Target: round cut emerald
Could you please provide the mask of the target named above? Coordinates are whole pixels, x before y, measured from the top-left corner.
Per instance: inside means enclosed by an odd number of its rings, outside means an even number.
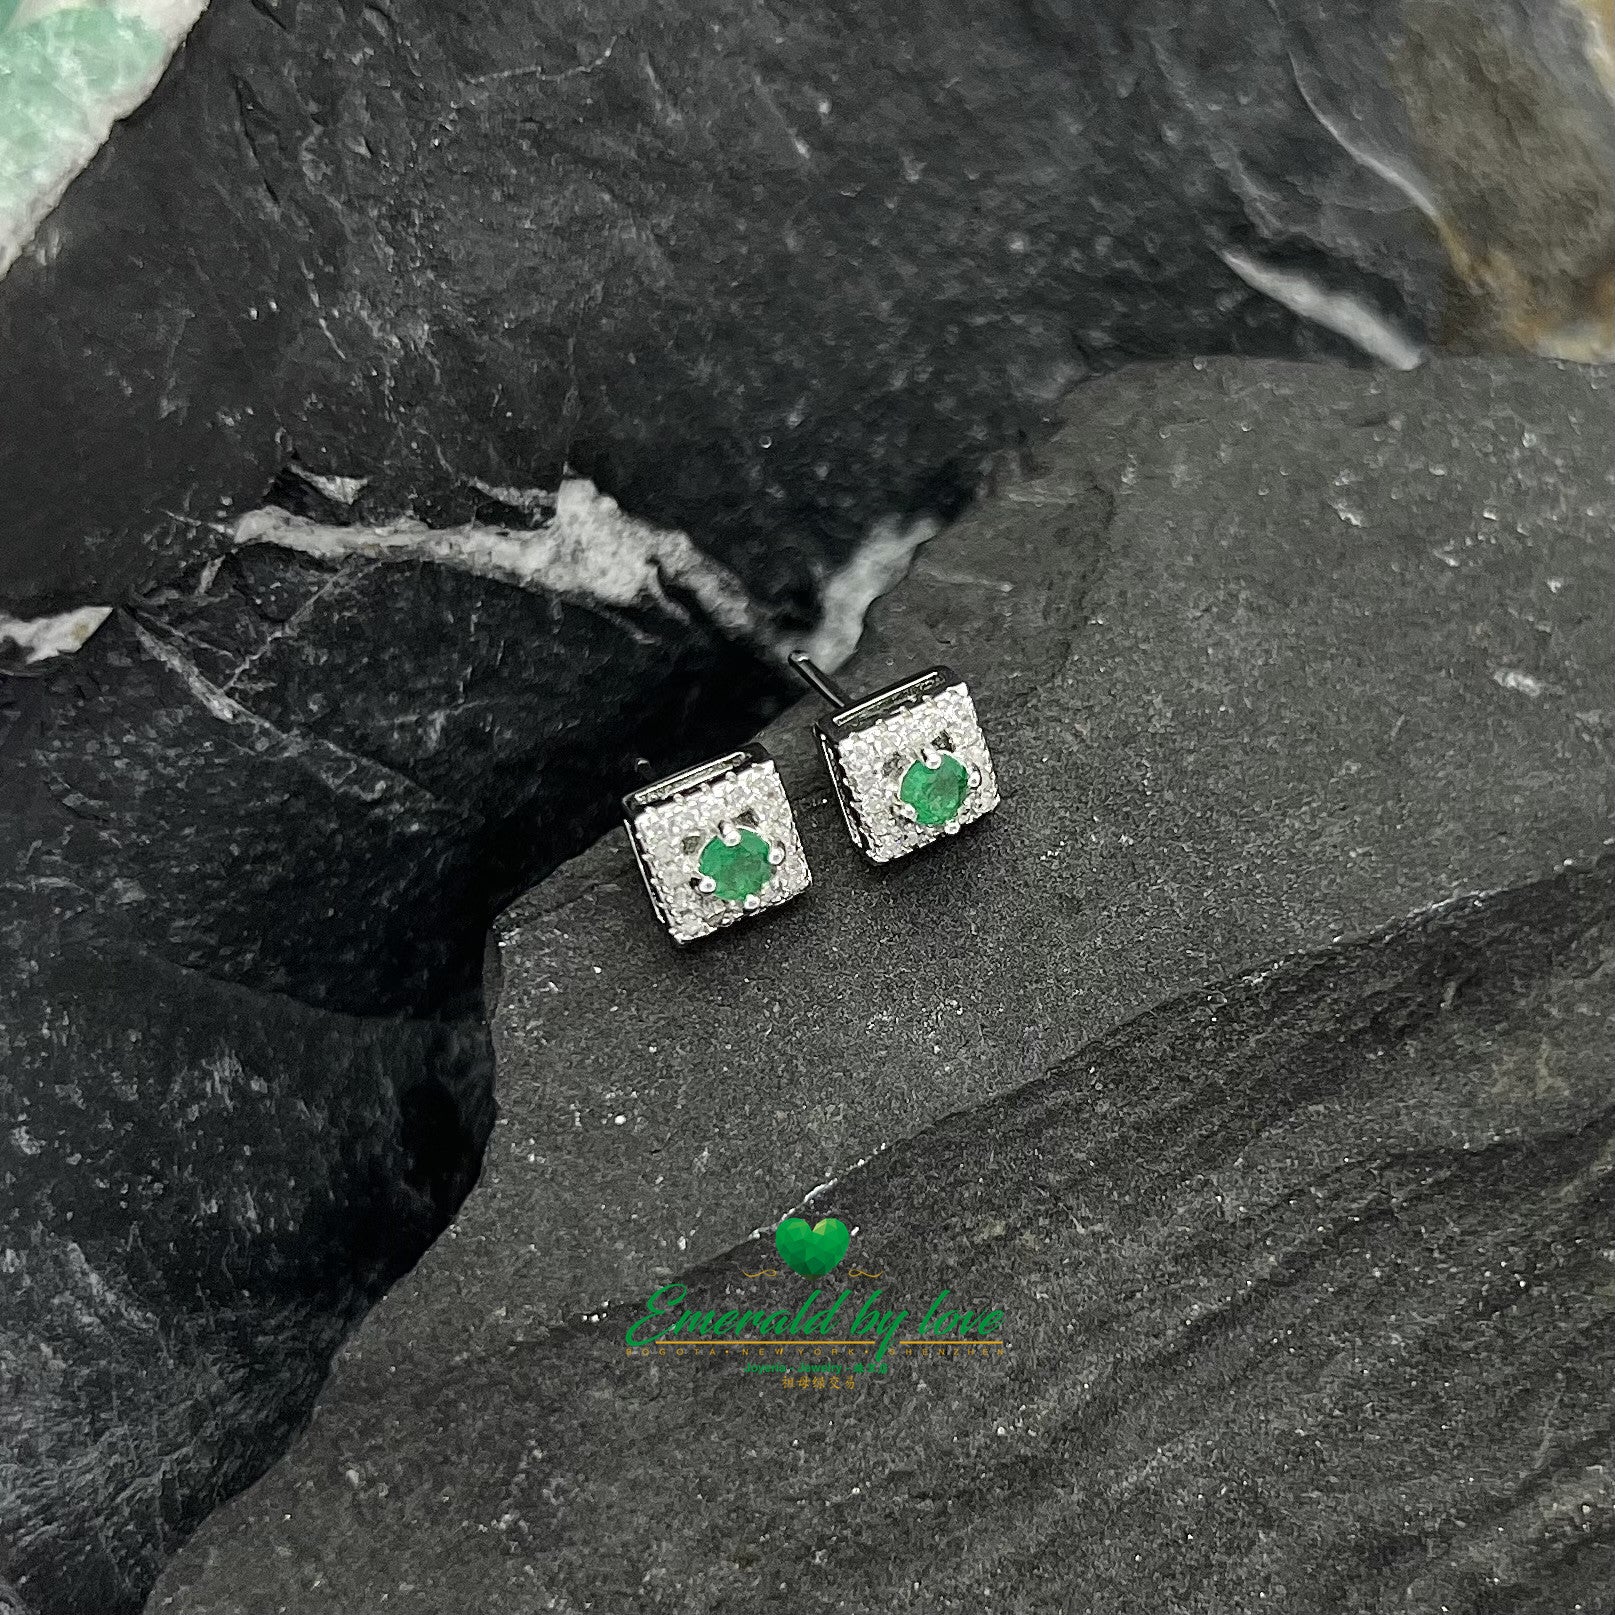
[[[916,822],[924,826],[943,826],[956,818],[971,787],[968,771],[963,763],[950,753],[943,753],[937,768],[928,767],[923,759],[912,764],[903,777],[899,791],[900,799],[914,810]]]
[[[715,882],[715,895],[726,902],[739,903],[760,892],[774,878],[775,867],[770,861],[770,843],[751,829],[739,830],[739,839],[731,846],[719,836],[712,837],[702,849],[698,863],[699,873]]]

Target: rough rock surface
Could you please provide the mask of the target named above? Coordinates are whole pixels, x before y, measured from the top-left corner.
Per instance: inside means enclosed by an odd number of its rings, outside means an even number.
[[[596,837],[636,750],[668,763],[754,728],[769,677],[699,612],[670,604],[605,610],[433,564],[318,560],[267,547],[242,552],[200,585],[117,615],[78,655],[6,686],[0,720],[0,1115],[0,1571],[42,1613],[137,1609],[158,1566],[213,1505],[261,1472],[305,1414],[340,1335],[425,1248],[473,1182],[491,1118],[491,1069],[479,980],[488,919],[505,895]]]
[[[0,994],[6,1133],[1,1139],[0,1495],[5,1573],[30,1611],[110,1613],[136,1607],[160,1565],[214,1504],[254,1478],[298,1426],[344,1333],[437,1235],[473,1180],[490,1121],[487,1031],[480,1023],[358,1018],[264,997],[123,946],[83,943],[34,958],[35,979]]]
[[[1591,1610],[1611,1607],[1608,1473],[1610,1034],[1611,394],[1605,377],[1549,367],[1459,364],[1383,380],[1303,367],[1224,365],[1142,371],[1086,389],[1057,443],[924,554],[847,678],[859,685],[941,658],[971,677],[1007,792],[1001,810],[958,841],[884,872],[862,865],[834,820],[799,710],[766,733],[791,783],[817,882],[801,902],[685,955],[661,941],[616,836],[561,870],[502,920],[495,1031],[500,1112],[479,1184],[454,1226],[349,1339],[308,1430],[275,1471],[211,1520],[157,1586],[153,1611],[458,1609],[472,1584],[483,1607],[942,1609],[958,1607]],[[748,1234],[805,1201],[856,1226],[853,1261],[920,1304],[939,1289],[1008,1311],[1002,1360],[906,1360],[830,1407],[720,1361],[624,1358],[623,1327],[671,1274],[700,1294],[801,1299]]]
[[[1609,1199],[1610,881],[1566,876],[1163,1004],[1004,1098],[949,1116],[852,1174],[819,1204],[857,1226],[855,1297],[921,1305],[944,1289],[960,1306],[1004,1308],[1004,1357],[898,1356],[888,1379],[813,1391],[693,1353],[626,1359],[621,1316],[519,1340],[482,1330],[455,1355],[348,1379],[285,1467],[207,1528],[162,1582],[150,1608],[201,1612],[405,1610],[510,1610],[1052,1610],[1607,1611],[1615,1553],[1609,1524]],[[761,1260],[743,1249],[681,1275],[703,1307],[800,1306],[809,1282],[745,1277]]]
[[[708,7],[708,27],[624,0],[558,6],[215,0],[154,94],[95,157],[0,283],[0,643],[74,644],[107,607],[121,608],[77,657],[0,694],[0,1012],[5,1030],[4,1248],[12,1282],[0,1323],[8,1379],[3,1573],[36,1600],[131,1602],[168,1546],[280,1446],[342,1328],[442,1225],[473,1173],[489,1110],[477,967],[491,911],[599,833],[634,753],[669,762],[748,734],[780,701],[759,654],[837,620],[836,641],[909,540],[885,518],[956,511],[995,447],[1040,440],[1071,383],[1140,356],[1212,351],[1408,357],[1434,340],[1596,351],[1607,323],[1610,107],[1599,86],[1597,36],[1572,0],[1521,14],[1421,5],[1135,5]],[[427,563],[446,533],[516,545],[548,543],[568,466],[684,542],[746,602],[741,634],[652,557],[643,589],[571,590]],[[160,1190],[222,1222],[223,1268],[203,1270],[181,1220],[150,1225],[171,1256],[145,1271],[127,1217]],[[236,1104],[304,1150],[297,1179],[230,1129]],[[242,543],[259,506],[259,528],[316,523],[325,550]],[[125,1311],[175,1340],[182,1371],[157,1374]],[[231,1337],[265,1364],[196,1389]],[[39,1310],[83,1262],[91,1301]],[[293,1302],[257,1287],[284,1270]],[[417,1138],[422,1103],[442,1138]]]
[[[117,130],[0,284],[0,607],[19,617],[126,600],[228,545],[228,528],[275,490],[288,466],[366,481],[353,518],[456,521],[491,488],[553,490],[569,464],[644,517],[691,533],[760,592],[809,600],[825,557],[842,558],[888,513],[957,508],[986,452],[1041,429],[1051,401],[1078,378],[1143,354],[1372,352],[1401,361],[1435,339],[1608,353],[1615,111],[1601,82],[1597,13],[1574,0],[1541,4],[1290,0],[1030,0],[1023,4],[716,0],[699,13],[616,0],[512,7],[503,0],[215,0],[147,103]]]
[[[1407,357],[1434,341],[1595,353],[1608,345],[1611,109],[1584,7],[1363,3],[915,5],[709,5],[705,26],[624,0],[513,8],[483,0],[215,0],[150,101],[118,129],[0,284],[0,612],[21,617],[92,607],[64,622],[0,625],[0,641],[72,642],[105,606],[124,606],[82,653],[0,696],[0,1023],[4,1030],[1,1575],[42,1611],[130,1608],[162,1557],[220,1495],[252,1477],[303,1413],[339,1334],[444,1224],[474,1172],[490,1109],[477,967],[491,910],[599,833],[634,752],[670,762],[749,734],[780,699],[755,653],[809,631],[903,552],[883,518],[955,511],[995,447],[1041,440],[1064,388],[1138,356],[1211,351]],[[579,592],[426,563],[444,533],[546,543],[567,466],[698,548],[767,631],[740,636],[655,562],[642,589]],[[1049,609],[1080,596],[1106,510],[1084,498],[1044,511]],[[1210,900],[1172,982],[1316,927],[1242,931]],[[319,524],[326,549],[242,546],[246,511]],[[1144,1000],[1121,986],[1036,1035],[1088,1038]],[[1034,634],[998,689],[1027,691],[1063,666],[1060,634]],[[1405,880],[1408,903],[1470,861],[1457,841]],[[562,1276],[558,1297],[644,1265],[634,1252]],[[1553,381],[1499,376],[1501,392],[1552,414]],[[1562,693],[1519,669],[1504,693],[1535,711]],[[1342,925],[1393,911],[1346,883]],[[828,1115],[820,1153],[837,1161],[857,1127]],[[432,529],[412,562],[396,548],[403,517]],[[647,1220],[653,1263],[672,1236]]]

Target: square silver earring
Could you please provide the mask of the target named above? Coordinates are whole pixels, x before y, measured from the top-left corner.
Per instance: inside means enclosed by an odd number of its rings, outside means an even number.
[[[634,790],[623,799],[625,826],[655,913],[676,942],[683,945],[799,896],[812,881],[793,813],[771,754],[755,744]]]
[[[997,807],[1000,799],[993,765],[967,685],[949,668],[938,666],[856,700],[803,656],[791,655],[790,666],[836,710],[814,726],[852,840],[876,863],[903,857],[977,820]]]

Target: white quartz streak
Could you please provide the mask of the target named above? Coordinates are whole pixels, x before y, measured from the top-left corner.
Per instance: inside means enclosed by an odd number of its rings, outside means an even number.
[[[25,653],[24,659],[30,663],[78,650],[110,614],[111,608],[103,605],[86,605],[58,614],[29,619],[20,619],[0,614],[0,651],[9,644],[18,647]]]
[[[501,489],[498,495],[514,507],[554,511],[546,525],[529,531],[476,524],[434,529],[409,519],[375,527],[322,524],[270,506],[246,514],[233,525],[234,547],[269,544],[333,562],[356,557],[398,563],[428,561],[583,602],[619,608],[650,607],[682,616],[680,597],[693,601],[721,633],[777,659],[799,648],[828,670],[841,666],[857,647],[869,606],[904,576],[918,547],[935,534],[940,524],[929,518],[889,518],[877,523],[852,557],[823,581],[821,620],[813,632],[800,640],[786,640],[729,570],[702,552],[685,533],[631,517],[585,478],[565,479],[557,491]],[[0,615],[0,646],[17,645],[30,663],[78,650],[109,614],[109,605],[87,605],[56,615],[26,620]]]
[[[1366,354],[1400,371],[1417,367],[1423,359],[1423,349],[1362,298],[1350,292],[1333,289],[1299,269],[1269,265],[1240,250],[1223,249],[1218,256],[1250,286],[1301,316],[1350,340]]]
[[[822,593],[821,620],[804,643],[786,648],[801,651],[821,667],[834,671],[853,654],[861,637],[867,612],[874,601],[894,587],[907,573],[917,549],[939,531],[941,524],[931,517],[887,518],[877,522],[855,554],[826,580]]]
[[[788,651],[802,649],[827,670],[840,666],[856,649],[870,604],[900,581],[919,546],[935,534],[940,525],[930,518],[889,518],[878,522],[853,556],[823,581],[821,622],[804,640],[786,643],[732,572],[702,552],[683,531],[659,527],[628,514],[586,478],[568,478],[553,496],[554,513],[546,525],[529,531],[475,524],[433,529],[411,519],[373,527],[322,524],[270,506],[244,515],[236,527],[236,545],[272,544],[331,561],[356,556],[385,561],[431,561],[525,588],[540,588],[565,597],[622,608],[651,605],[679,615],[678,593],[692,599],[723,634],[783,659]],[[539,490],[500,489],[499,496],[518,508],[547,508],[551,496]]]
[[[243,516],[235,529],[237,546],[268,543],[330,561],[355,556],[394,562],[431,561],[524,588],[541,588],[562,596],[622,608],[651,604],[677,615],[680,609],[668,589],[687,594],[725,634],[751,640],[761,631],[759,616],[738,579],[699,550],[683,532],[654,526],[627,514],[585,478],[564,480],[555,496],[555,514],[545,526],[531,530],[473,524],[435,529],[409,519],[372,527],[321,524],[269,506]]]

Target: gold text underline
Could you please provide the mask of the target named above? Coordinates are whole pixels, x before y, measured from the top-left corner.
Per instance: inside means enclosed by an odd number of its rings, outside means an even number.
[[[781,1349],[787,1346],[805,1347],[846,1346],[873,1347],[877,1342],[869,1340],[790,1341],[707,1339],[685,1339],[677,1341],[661,1340],[647,1342],[642,1346],[626,1346],[628,1350],[645,1349],[650,1346],[678,1346],[721,1345],[727,1347],[756,1345],[766,1348]],[[1002,1345],[1002,1339],[962,1340],[934,1339],[898,1340],[897,1345],[970,1347],[981,1345]]]

